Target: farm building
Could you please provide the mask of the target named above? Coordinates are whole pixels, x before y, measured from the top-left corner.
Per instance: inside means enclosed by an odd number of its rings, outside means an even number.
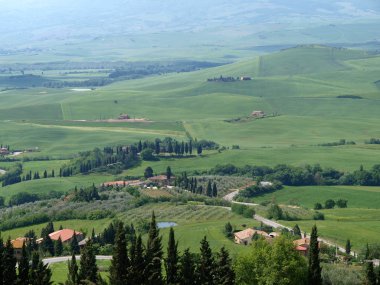
[[[259,235],[265,238],[271,238],[271,236],[267,233],[263,231],[259,230],[251,229],[253,228],[249,228],[242,231],[234,233],[235,241],[236,244],[240,244],[247,245],[251,243],[254,235]]]
[[[130,119],[130,116],[127,114],[120,114],[118,118],[120,120],[126,120]]]
[[[294,246],[295,244],[295,249],[302,254],[306,256],[308,255],[310,244],[310,239],[308,238],[304,238],[300,239],[293,241]],[[319,248],[321,244],[321,242],[320,241],[318,244]]]
[[[24,237],[19,237],[14,240],[11,240],[11,243],[13,247],[14,251],[14,257],[18,260],[20,260],[22,256],[22,248],[24,243],[26,244],[28,240],[28,238]]]
[[[248,76],[241,76],[240,79],[242,81],[247,81],[252,80],[252,78]]]
[[[251,113],[251,117],[260,118],[265,116],[265,113],[263,111],[259,110],[255,111],[254,111]]]
[[[62,229],[49,234],[50,238],[55,241],[57,241],[60,237],[63,244],[64,243],[70,243],[75,233],[78,242],[82,241],[84,238],[84,237],[83,233],[74,231],[75,230],[69,229]]]
[[[151,182],[154,183],[155,183],[161,186],[167,186],[170,182],[172,180],[176,179],[174,178],[176,177],[171,177],[170,181],[169,180],[168,180],[166,175],[157,175],[159,176],[154,176],[147,179]]]
[[[0,155],[8,155],[9,154],[9,150],[6,148],[0,148]]]

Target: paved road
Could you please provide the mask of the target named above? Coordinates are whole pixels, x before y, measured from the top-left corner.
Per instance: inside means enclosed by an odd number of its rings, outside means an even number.
[[[64,256],[62,257],[58,257],[46,258],[42,260],[44,264],[51,264],[63,262],[68,262],[66,261],[71,260],[72,256]],[[98,260],[111,260],[112,258],[112,256],[97,255],[96,258]],[[80,260],[80,255],[76,255],[76,259],[79,260]]]

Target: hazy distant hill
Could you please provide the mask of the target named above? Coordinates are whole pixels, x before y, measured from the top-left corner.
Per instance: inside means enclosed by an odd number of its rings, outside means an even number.
[[[245,0],[212,0],[202,1],[166,0],[162,1],[150,0],[82,0],[78,1],[70,0],[24,0],[14,1],[0,0],[0,39],[5,46],[14,42],[23,43],[33,40],[55,39],[60,40],[69,38],[74,39],[80,37],[92,37],[102,35],[115,35],[133,33],[150,33],[166,31],[197,31],[225,27],[242,27],[241,33],[246,35],[269,29],[273,31],[299,27],[305,28],[316,25],[341,24],[380,21],[380,4],[376,1],[367,0],[333,1],[326,0],[296,1],[269,0],[265,1]],[[243,26],[252,27],[244,30]],[[373,40],[372,36],[367,40]]]

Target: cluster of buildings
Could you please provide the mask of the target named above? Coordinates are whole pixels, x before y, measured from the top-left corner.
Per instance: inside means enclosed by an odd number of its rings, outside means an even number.
[[[267,233],[267,232],[261,230],[257,230],[252,228],[249,228],[242,231],[236,232],[234,234],[234,240],[236,244],[248,245],[249,244],[253,241],[255,236],[258,236],[263,238],[269,242],[270,242],[275,238],[279,236],[280,234],[276,232]],[[293,241],[295,248],[295,250],[302,254],[303,255],[307,256],[309,251],[310,243],[310,239],[305,237],[297,240]]]

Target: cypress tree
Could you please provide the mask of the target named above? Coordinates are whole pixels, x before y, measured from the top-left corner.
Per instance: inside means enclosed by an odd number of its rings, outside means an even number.
[[[217,189],[216,183],[214,181],[213,185],[212,194],[213,197],[217,197],[218,190]]]
[[[178,276],[178,244],[175,240],[174,232],[173,228],[170,228],[168,245],[167,250],[167,258],[165,263],[166,275],[166,283],[169,284],[178,284],[179,279]]]
[[[345,253],[348,255],[350,255],[351,251],[351,244],[350,239],[347,239],[346,245],[345,248]]]
[[[130,278],[130,284],[135,285],[139,285],[144,283],[144,275],[141,273],[144,272],[145,267],[144,252],[143,248],[141,235],[140,234],[137,238],[136,243],[134,248],[134,252],[131,259]]]
[[[33,253],[32,261],[30,273],[30,285],[50,285],[54,283],[51,280],[51,275],[52,275],[51,271],[48,267],[48,264],[44,264],[40,259],[39,261],[39,256],[37,252]]]
[[[192,144],[192,140],[190,140],[189,143],[189,154],[192,155],[193,145]]]
[[[321,273],[320,261],[319,256],[319,250],[318,237],[317,228],[315,224],[312,229],[311,238],[310,237],[309,258],[308,279],[308,284],[313,285],[318,285],[322,284]]]
[[[159,230],[156,223],[155,216],[154,212],[152,212],[152,217],[148,234],[148,237],[145,257],[146,263],[145,272],[146,284],[150,285],[158,285],[163,284],[161,268],[161,261],[163,253],[162,250],[161,239],[162,239],[159,235]]]
[[[27,252],[25,242],[22,247],[21,259],[20,259],[18,267],[18,273],[19,271],[18,278],[18,285],[28,285],[29,283],[29,268],[30,270],[28,254]]]
[[[233,269],[232,268],[232,260],[229,255],[228,251],[227,251],[223,246],[218,254],[218,258],[216,266],[215,279],[215,284],[222,285],[231,285],[235,284],[235,273]]]
[[[73,236],[71,240],[70,245],[71,252],[75,254],[79,254],[80,253],[80,249],[77,238],[76,232],[74,230],[73,235]]]
[[[199,264],[197,269],[198,273],[199,283],[201,284],[205,284],[209,285],[214,284],[215,264],[211,249],[205,235],[205,237],[201,240],[200,257],[200,259]]]
[[[170,180],[172,176],[172,172],[170,166],[168,166],[166,170],[166,174],[167,180]]]
[[[202,146],[199,144],[197,148],[197,154],[200,155],[201,155],[203,150],[202,151]]]
[[[195,267],[194,260],[189,250],[189,248],[187,248],[184,252],[181,258],[181,260],[179,268],[180,276],[180,284],[187,285],[194,285],[195,283],[196,278],[195,271]]]
[[[65,284],[66,285],[78,285],[79,283],[78,269],[79,269],[77,264],[75,255],[73,252],[72,255],[71,262],[69,259],[68,264],[68,273],[67,280]]]
[[[142,150],[143,149],[141,140],[140,140],[137,147],[138,152],[141,152]]]
[[[54,244],[49,235],[48,233],[43,239],[42,246],[42,248],[44,252],[48,252],[51,256],[54,256]]]
[[[293,228],[292,231],[293,231],[293,235],[298,238],[301,238],[302,236],[301,231],[297,223]]]
[[[212,197],[212,189],[211,182],[209,179],[207,186],[206,195],[210,197]]]
[[[155,141],[155,151],[156,155],[159,155],[160,153],[160,142],[157,138]]]
[[[171,140],[169,140],[168,145],[167,152],[170,154],[174,153],[173,152],[173,146]]]
[[[80,261],[79,280],[83,281],[84,280],[92,282],[96,284],[98,279],[98,268],[96,262],[96,258],[94,249],[92,245],[92,241],[90,239],[86,244],[82,251]]]
[[[17,279],[16,270],[16,259],[14,256],[14,250],[10,239],[8,237],[8,239],[4,248],[3,255],[3,284],[6,285],[11,285],[16,284]]]
[[[120,222],[116,233],[116,237],[114,249],[110,269],[110,284],[121,285],[128,284],[128,270],[130,263],[127,252],[127,246],[125,230],[122,222]]]
[[[61,256],[63,252],[63,244],[60,236],[57,241],[55,243],[55,256]]]
[[[374,271],[374,269],[373,262],[366,262],[365,267],[366,279],[366,283],[364,284],[372,285],[376,285],[376,275]]]

